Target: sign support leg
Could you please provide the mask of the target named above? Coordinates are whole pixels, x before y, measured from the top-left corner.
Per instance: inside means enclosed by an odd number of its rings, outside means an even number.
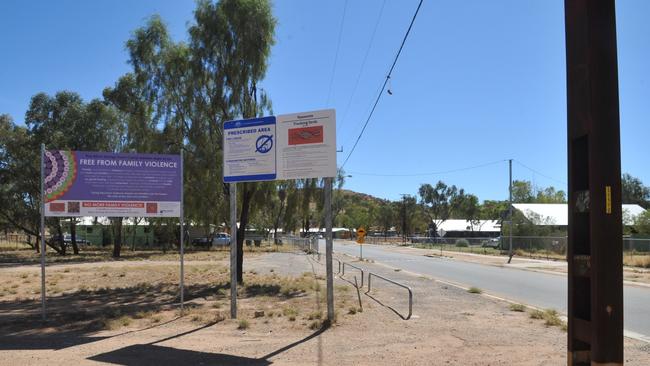
[[[230,225],[231,229],[230,252],[231,287],[231,297],[230,310],[232,319],[237,319],[237,191],[236,183],[230,183],[229,189],[230,193]]]
[[[184,183],[183,160],[183,150],[181,147],[180,156],[180,164],[181,186],[181,201],[179,221],[180,223],[180,298],[181,316],[183,315],[184,309],[184,211],[183,207],[184,203]]]
[[[46,260],[45,254],[46,250],[45,237],[45,210],[44,171],[44,165],[45,145],[41,143],[40,175],[41,175],[41,210],[40,224],[41,248],[41,302],[42,320],[46,321],[46,297],[45,274],[45,264]]]
[[[333,266],[332,253],[333,249],[332,228],[332,209],[331,205],[332,187],[332,178],[325,178],[325,200],[324,204],[325,208],[326,236],[326,270],[327,292],[327,314],[329,323],[332,324],[334,320],[334,304],[333,281]]]

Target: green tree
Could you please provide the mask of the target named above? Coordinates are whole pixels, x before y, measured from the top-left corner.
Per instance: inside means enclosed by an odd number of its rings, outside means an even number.
[[[397,226],[396,223],[396,215],[395,208],[394,204],[386,200],[381,203],[377,211],[377,225],[386,237],[388,231],[390,231],[393,226]]]
[[[258,88],[258,84],[265,77],[271,47],[274,42],[274,34],[276,21],[272,14],[270,3],[266,0],[223,0],[215,4],[208,1],[198,1],[195,13],[196,24],[190,28],[190,51],[192,55],[190,62],[193,68],[194,79],[199,81],[192,90],[197,100],[195,104],[209,106],[200,110],[222,117],[216,130],[220,131],[221,122],[229,119],[258,117],[271,112],[271,103],[265,91]],[[238,282],[243,281],[243,242],[250,209],[257,193],[268,188],[268,184],[254,183],[243,183],[242,188],[240,218],[237,238],[238,264]]]
[[[110,150],[119,143],[122,129],[113,109],[98,100],[85,103],[78,94],[67,91],[61,91],[52,96],[42,93],[33,96],[25,116],[26,127],[17,126],[6,116],[2,118],[2,154],[1,173],[4,177],[2,186],[3,206],[0,210],[0,215],[25,232],[39,237],[40,181],[40,143],[52,149],[91,150]],[[60,218],[47,218],[46,223],[57,235],[58,241],[47,240],[47,244],[61,255],[66,255],[66,245],[62,239],[63,230]],[[70,220],[70,231],[73,237],[72,243],[74,252],[78,253],[75,231],[76,220]]]
[[[433,226],[429,231],[429,234],[432,235],[432,231],[437,231],[441,224],[451,217],[453,213],[464,199],[464,189],[459,190],[455,185],[447,186],[444,182],[440,181],[434,187],[429,184],[422,184],[419,189],[420,203]]]
[[[641,214],[636,217],[634,221],[634,226],[637,233],[644,236],[650,236],[650,210],[648,210]]]
[[[508,216],[507,215],[509,205],[507,201],[485,200],[480,207],[480,214],[479,212],[480,219],[487,220],[499,220]]]
[[[638,204],[646,209],[650,209],[650,187],[645,186],[639,178],[634,177],[627,173],[624,173],[621,180],[622,186],[622,203],[627,204]]]
[[[188,43],[175,42],[170,38],[165,25],[159,17],[152,17],[144,27],[136,30],[127,45],[133,72],[123,77],[113,90],[107,90],[112,102],[119,105],[129,124],[137,126],[128,136],[162,152],[176,153],[182,148],[185,153],[185,211],[189,220],[206,225],[228,222],[227,190],[222,184],[222,123],[228,120],[260,116],[271,112],[271,103],[265,91],[257,86],[265,75],[276,23],[267,0],[224,0],[217,3],[203,0],[198,2],[194,14],[194,23],[190,26]],[[238,280],[242,282],[243,246],[245,231],[257,193],[268,189],[268,184],[245,183],[238,186],[240,212],[237,242],[238,254]],[[157,135],[160,142],[151,144],[149,137]],[[152,127],[162,126],[158,135]]]
[[[39,211],[40,207],[39,156],[40,149],[27,128],[15,124],[9,115],[0,115],[0,203],[0,215],[5,226],[22,231],[37,238],[36,244],[40,239],[40,216]],[[39,245],[33,247],[38,251]]]
[[[480,229],[480,219],[481,215],[479,202],[478,197],[472,194],[463,194],[455,197],[451,205],[455,206],[455,212],[453,212],[453,216],[458,219],[465,219],[470,225],[471,230]]]
[[[567,203],[566,197],[566,193],[562,190],[556,190],[555,187],[550,186],[539,191],[537,193],[535,201],[537,203]]]
[[[532,203],[535,197],[533,193],[532,184],[528,181],[514,180],[512,184],[512,201],[515,203]]]

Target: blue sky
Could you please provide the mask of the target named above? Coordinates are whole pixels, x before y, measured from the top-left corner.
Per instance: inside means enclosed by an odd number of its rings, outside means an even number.
[[[563,0],[425,1],[389,84],[393,95],[383,95],[372,120],[345,169],[349,175],[346,188],[396,200],[403,193],[415,194],[420,184],[440,180],[460,186],[484,199],[507,199],[508,169],[505,159],[514,158],[514,178],[531,180],[539,187],[553,185],[564,190],[566,179],[566,114]],[[415,9],[418,0],[344,0],[318,1],[276,0],[273,6],[278,25],[268,73],[263,85],[272,98],[275,114],[330,108],[337,109],[337,139],[344,152],[339,154],[339,165],[346,157],[366,118]],[[185,39],[187,26],[193,21],[194,2],[177,0],[29,2],[10,0],[0,2],[0,113],[8,113],[21,123],[31,96],[39,92],[76,91],[87,100],[101,96],[101,91],[129,70],[124,44],[133,30],[142,25],[151,14],[161,14],[176,41]],[[650,11],[650,2],[642,0],[621,0],[617,2],[622,150],[622,168],[649,185],[650,127],[650,24],[646,18]],[[334,64],[344,7],[345,12],[338,58]],[[490,163],[494,164],[467,170],[451,171]],[[374,41],[369,43],[377,23]]]

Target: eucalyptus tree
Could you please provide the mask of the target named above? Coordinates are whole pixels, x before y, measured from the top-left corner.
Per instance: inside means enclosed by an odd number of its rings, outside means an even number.
[[[464,196],[464,189],[459,190],[455,185],[449,186],[440,180],[434,187],[429,184],[422,184],[419,189],[420,203],[429,219],[429,234],[438,230],[442,223],[449,219],[454,211],[462,200],[459,196]]]
[[[17,227],[29,234],[39,237],[40,181],[40,144],[44,144],[50,148],[78,150],[109,149],[119,142],[122,131],[113,109],[96,99],[86,104],[78,94],[67,91],[61,91],[52,96],[40,92],[33,96],[25,116],[26,127],[18,126],[5,116],[2,120],[2,161],[0,169],[2,177],[2,204],[0,208],[0,215]],[[59,242],[47,241],[48,245],[61,255],[66,255],[66,246],[62,239],[61,218],[48,218],[47,225],[58,234]],[[77,253],[75,230],[76,221],[70,220],[70,230],[73,235],[73,250]]]
[[[205,225],[226,223],[227,206],[225,197],[228,192],[222,184],[222,124],[227,120],[257,117],[271,112],[271,103],[265,91],[257,85],[265,77],[276,22],[271,13],[271,6],[267,0],[224,0],[216,3],[203,0],[197,3],[187,43],[173,41],[160,17],[153,16],[145,26],[135,31],[127,43],[132,72],[121,79],[141,104],[135,109],[119,108],[128,113],[138,113],[143,119],[139,125],[153,126],[160,131],[157,152],[176,153],[182,149],[185,153],[185,211],[189,220]],[[242,280],[243,241],[251,207],[259,190],[269,189],[269,184],[244,183],[239,186],[241,207],[238,241],[238,281]],[[119,90],[119,82],[115,90]]]

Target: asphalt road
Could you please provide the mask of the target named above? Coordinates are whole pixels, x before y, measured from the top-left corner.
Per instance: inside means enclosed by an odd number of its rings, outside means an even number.
[[[417,255],[397,253],[384,246],[364,244],[363,253],[364,258],[405,270],[429,276],[437,279],[450,281],[468,286],[475,286],[490,294],[541,308],[552,308],[566,314],[567,310],[567,283],[566,276],[562,275],[549,274],[513,268],[506,268],[441,258],[434,258]],[[637,333],[646,337],[650,337],[650,288],[631,286],[624,286],[624,325],[626,330]],[[358,256],[359,252],[358,245],[339,241],[334,241],[334,252]],[[320,252],[325,253],[325,242],[320,240]]]

